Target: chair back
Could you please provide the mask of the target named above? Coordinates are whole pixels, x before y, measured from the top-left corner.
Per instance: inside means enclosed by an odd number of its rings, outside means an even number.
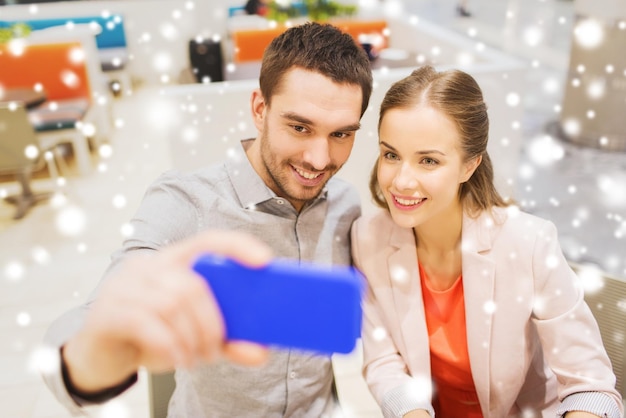
[[[174,372],[165,372],[167,373],[155,374],[149,374],[148,386],[149,386],[150,418],[167,418],[169,402],[176,385],[174,376]]]
[[[39,147],[37,138],[33,128],[30,123],[25,109],[20,105],[5,103],[0,103],[0,172],[9,172],[13,173],[22,171],[35,165],[38,161]],[[27,147],[31,147],[33,153],[29,156],[27,153]]]
[[[253,61],[260,61],[265,50],[274,39],[287,29],[286,25],[276,27],[254,28],[244,28],[232,30],[230,34],[232,41],[234,53],[233,59],[235,63],[241,63]],[[361,43],[361,36],[367,36],[374,37],[379,43],[376,48],[382,49],[386,48],[388,43],[388,26],[386,20],[334,20],[332,24],[345,33],[350,34],[356,43]]]
[[[614,372],[617,378],[616,388],[626,401],[626,284],[626,280],[602,274],[602,286],[596,291],[586,291],[585,299],[598,323],[604,346],[611,361]],[[585,266],[579,265],[572,265],[577,274],[582,275],[585,271]],[[595,267],[591,274],[598,274]]]
[[[11,43],[0,44],[0,67],[2,71],[0,78],[0,88],[33,87],[37,84],[41,84],[46,93],[47,100],[60,100],[85,98],[91,101],[91,87],[85,60],[85,52],[80,41],[72,42],[41,44],[24,43],[20,45]]]

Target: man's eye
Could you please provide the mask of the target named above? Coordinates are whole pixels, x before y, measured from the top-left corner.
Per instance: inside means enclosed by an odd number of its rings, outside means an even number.
[[[344,139],[349,137],[350,135],[350,134],[343,132],[336,132],[331,135],[334,137],[340,139]]]
[[[303,133],[307,132],[307,130],[304,126],[298,125],[293,125],[293,128],[296,132]]]

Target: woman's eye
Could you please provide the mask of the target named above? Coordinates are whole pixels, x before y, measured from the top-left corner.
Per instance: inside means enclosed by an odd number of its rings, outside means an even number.
[[[398,157],[395,153],[388,151],[383,153],[383,157],[388,160],[397,160],[398,158]]]
[[[422,161],[423,164],[428,165],[435,165],[439,162],[431,158],[424,158]]]

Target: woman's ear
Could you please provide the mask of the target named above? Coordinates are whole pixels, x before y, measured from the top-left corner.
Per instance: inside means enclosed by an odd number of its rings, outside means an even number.
[[[462,176],[461,181],[461,183],[464,183],[468,181],[481,163],[482,161],[482,155],[473,158],[468,161],[463,165],[465,165],[465,169]]]
[[[253,90],[251,97],[251,110],[254,123],[258,131],[262,131],[264,124],[264,120],[265,114],[266,104],[260,89],[256,88],[258,89]]]

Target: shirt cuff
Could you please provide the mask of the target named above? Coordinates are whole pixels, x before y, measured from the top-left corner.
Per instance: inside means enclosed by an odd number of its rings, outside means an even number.
[[[581,411],[591,413],[603,418],[621,418],[621,413],[620,409],[613,398],[606,394],[601,392],[577,392],[566,397],[562,402],[557,411],[557,417],[561,417],[568,412],[573,411]]]
[[[69,374],[62,354],[63,346],[60,350],[61,366],[61,370],[64,384],[68,392],[76,403],[81,407],[98,404],[101,404],[118,396],[128,389],[137,382],[139,374],[135,373],[126,380],[120,384],[94,393],[88,393],[82,392],[75,388],[69,378]]]
[[[431,417],[435,417],[435,413],[432,405],[424,400],[425,394],[421,393],[416,393],[416,389],[420,392],[413,383],[407,383],[392,390],[386,393],[383,400],[381,409],[385,418],[402,418],[403,415],[414,410],[424,410],[428,412]]]

